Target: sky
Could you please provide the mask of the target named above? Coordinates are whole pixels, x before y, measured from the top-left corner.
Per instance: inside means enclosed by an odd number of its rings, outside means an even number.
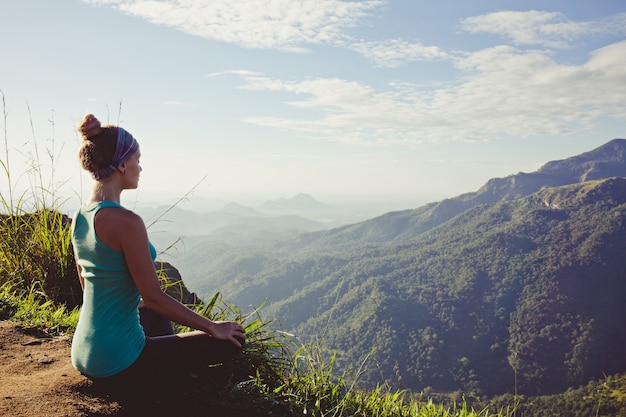
[[[2,99],[0,158],[12,175],[0,175],[0,189],[5,197],[9,191],[35,185],[82,202],[88,198],[92,179],[78,167],[76,152],[80,140],[74,128],[86,113],[127,129],[140,141],[143,169],[139,190],[126,192],[134,202],[173,201],[190,192],[192,201],[219,200],[251,204],[306,193],[323,202],[369,202],[388,209],[410,208],[479,189],[488,179],[535,171],[548,161],[562,159],[591,150],[615,138],[626,138],[626,3],[615,0],[517,0],[358,0],[26,0],[0,2],[0,87]]]

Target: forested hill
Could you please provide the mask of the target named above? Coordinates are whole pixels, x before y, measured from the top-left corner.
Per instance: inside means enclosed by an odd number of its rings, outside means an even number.
[[[361,382],[373,384],[386,380],[417,391],[426,389],[493,395],[506,392],[541,394],[560,392],[598,377],[626,371],[626,256],[626,174],[622,173],[625,140],[615,140],[591,152],[562,161],[547,163],[538,173],[513,176],[505,181],[491,181],[477,192],[415,210],[389,214],[358,225],[322,233],[304,234],[298,241],[279,242],[273,247],[236,248],[220,247],[207,248],[194,260],[199,271],[214,271],[206,281],[192,283],[194,289],[203,288],[208,293],[219,289],[238,305],[259,305],[265,297],[269,301],[264,314],[277,318],[287,330],[306,340],[307,335],[323,336],[323,345],[338,352],[337,365],[355,369],[368,354]],[[549,178],[553,182],[527,181],[528,176]],[[600,178],[603,168],[610,178]],[[494,183],[510,185],[494,188]],[[351,239],[358,243],[343,244]]]

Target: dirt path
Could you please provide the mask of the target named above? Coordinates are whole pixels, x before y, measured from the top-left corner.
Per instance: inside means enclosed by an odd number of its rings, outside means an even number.
[[[119,404],[106,398],[102,398],[91,392],[91,383],[70,365],[70,340],[66,337],[57,337],[51,338],[33,331],[25,331],[10,322],[0,320],[0,416],[45,416],[49,417],[117,415],[121,408]]]

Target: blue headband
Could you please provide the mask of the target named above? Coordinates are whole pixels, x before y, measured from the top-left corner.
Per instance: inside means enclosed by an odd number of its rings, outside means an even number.
[[[129,132],[118,126],[118,132],[116,148],[110,165],[91,174],[95,180],[99,180],[105,178],[113,173],[121,163],[125,161],[136,152],[139,148],[138,142],[134,138]]]

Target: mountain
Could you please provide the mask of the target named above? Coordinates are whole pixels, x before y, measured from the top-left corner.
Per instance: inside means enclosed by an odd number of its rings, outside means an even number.
[[[267,216],[255,209],[247,206],[232,202],[225,205],[222,210],[224,212],[236,214],[242,217],[267,217]]]
[[[320,211],[327,210],[328,206],[315,200],[310,194],[300,193],[293,197],[288,199],[283,198],[276,200],[268,201],[261,205],[260,209],[267,211],[289,212],[298,211]]]
[[[364,364],[358,381],[368,386],[385,382],[416,391],[458,391],[477,396],[517,392],[530,395],[558,393],[600,377],[626,371],[626,259],[622,251],[626,244],[626,140],[618,139],[587,153],[560,161],[549,162],[536,172],[491,180],[476,192],[409,210],[389,213],[364,222],[327,231],[307,233],[268,244],[239,246],[217,245],[200,247],[189,259],[192,270],[203,272],[186,283],[201,295],[219,290],[237,305],[259,305],[267,298],[265,313],[303,340],[318,338],[326,348],[337,352],[336,367],[345,370]]]
[[[286,237],[305,231],[313,231],[327,228],[327,224],[292,214],[270,214],[261,212],[253,208],[234,203],[229,203],[219,210],[208,212],[199,212],[188,210],[175,206],[141,207],[137,211],[147,225],[152,243],[160,249],[165,249],[182,238],[186,248],[190,248],[199,243],[210,241],[245,242],[249,241],[264,242]]]
[[[481,203],[515,199],[533,193],[546,186],[557,186],[617,176],[621,177],[626,176],[626,139],[614,139],[606,144],[586,153],[563,160],[547,162],[536,172],[527,174],[521,173],[504,178],[491,179],[477,192],[463,195],[460,199],[464,201]]]

